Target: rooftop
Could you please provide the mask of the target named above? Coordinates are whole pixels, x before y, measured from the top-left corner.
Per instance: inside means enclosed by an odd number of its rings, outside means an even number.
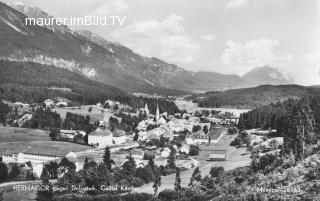
[[[108,136],[113,134],[110,130],[104,129],[100,127],[98,128],[94,131],[89,134],[89,136]]]
[[[227,151],[225,150],[221,150],[223,149],[219,150],[214,150],[210,153],[213,154],[221,154],[226,155]]]

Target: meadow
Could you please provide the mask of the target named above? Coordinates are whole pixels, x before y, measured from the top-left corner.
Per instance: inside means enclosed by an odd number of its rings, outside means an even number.
[[[48,141],[50,140],[48,131],[45,131],[37,129],[22,128],[12,127],[0,127],[0,143],[12,142],[16,142],[41,141]]]

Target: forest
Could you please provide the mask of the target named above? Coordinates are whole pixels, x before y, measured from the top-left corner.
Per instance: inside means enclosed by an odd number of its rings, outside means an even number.
[[[238,125],[239,130],[258,128],[268,129],[269,128],[277,130],[277,135],[284,137],[284,145],[283,152],[288,153],[292,152],[299,157],[303,157],[303,152],[302,148],[303,144],[313,146],[320,140],[319,127],[320,129],[320,96],[307,96],[297,100],[290,99],[281,103],[271,104],[270,105],[261,107],[240,115]]]
[[[223,91],[216,91],[208,92],[201,94],[195,94],[186,98],[186,100],[191,100],[195,103],[197,103],[199,107],[221,107],[242,108],[251,109],[259,107],[273,103],[281,102],[290,98],[293,99],[298,99],[305,96],[312,95],[320,95],[320,89],[315,87],[307,87],[296,85],[275,85],[277,86],[269,85],[262,85],[257,87],[249,88],[235,89]]]
[[[95,104],[101,100],[114,99],[124,102],[128,99],[127,95],[119,89],[114,87],[91,80],[79,74],[65,69],[33,63],[23,63],[7,61],[0,61],[1,70],[0,79],[0,99],[9,100],[13,102],[20,101],[30,103],[41,103],[48,98],[63,97],[72,101],[78,104]],[[66,88],[71,89],[71,91],[57,90],[52,90],[55,88]]]

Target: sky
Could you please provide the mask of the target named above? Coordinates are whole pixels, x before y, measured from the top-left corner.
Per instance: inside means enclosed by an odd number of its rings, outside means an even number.
[[[19,2],[29,6],[36,6],[56,17],[108,16],[112,15],[125,16],[124,25],[109,27],[102,26],[70,27],[74,29],[87,29],[98,34],[111,41],[119,42],[144,56],[151,57],[156,57],[177,65],[191,71],[210,71],[227,74],[235,74],[242,75],[256,67],[266,65],[276,68],[286,76],[295,80],[296,84],[311,85],[320,84],[320,0],[310,0],[306,1],[298,0],[67,0],[19,0]],[[18,0],[7,0],[12,3]]]

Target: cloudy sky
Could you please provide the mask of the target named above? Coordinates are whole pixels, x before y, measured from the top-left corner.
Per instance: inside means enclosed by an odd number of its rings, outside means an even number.
[[[212,71],[222,73],[232,73],[241,75],[255,67],[263,65],[269,65],[278,69],[287,76],[292,77],[298,84],[320,84],[320,64],[319,60],[320,34],[320,21],[319,17],[320,5],[320,0],[310,0],[306,1],[298,0],[54,0],[18,0],[23,4],[30,6],[36,6],[57,17],[79,17],[88,15],[95,16],[113,15],[126,16],[125,25],[109,28],[100,26],[86,27],[85,28],[97,33],[109,40],[119,42],[131,48],[144,56],[160,58],[168,62],[173,63],[192,71]],[[7,0],[12,3],[17,0]]]

